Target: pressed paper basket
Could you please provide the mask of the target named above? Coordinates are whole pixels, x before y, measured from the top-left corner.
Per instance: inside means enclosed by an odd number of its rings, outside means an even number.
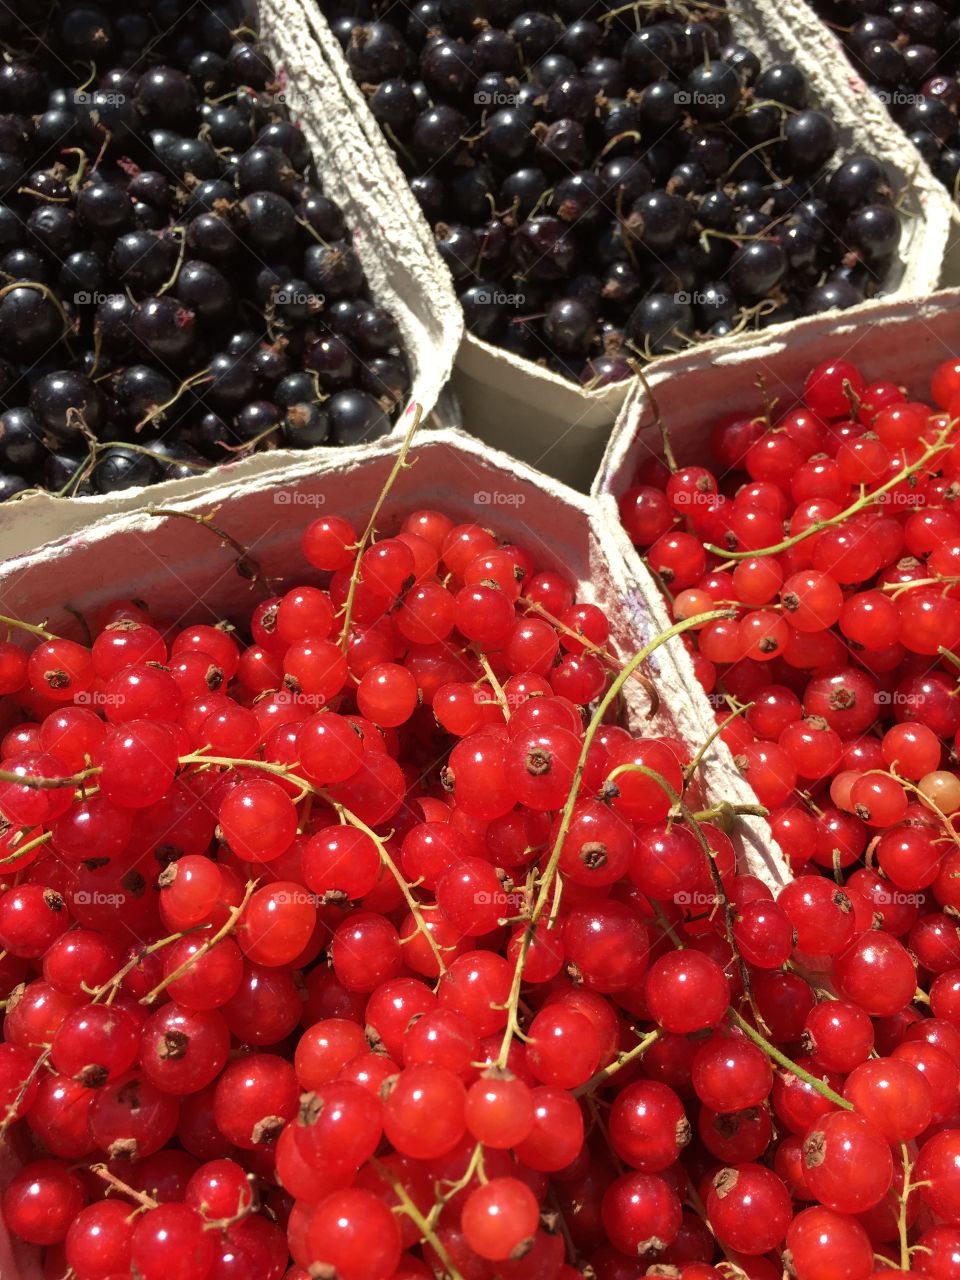
[[[420,403],[429,422],[438,408],[445,425],[457,425],[458,413],[448,382],[463,328],[462,314],[448,273],[437,260],[425,228],[396,197],[389,174],[355,125],[298,0],[263,0],[259,5],[263,43],[276,64],[282,99],[308,140],[324,192],[341,206],[373,297],[396,318],[413,372],[408,404]],[[104,514],[181,500],[189,492],[207,490],[229,478],[238,481],[290,464],[339,454],[339,448],[323,446],[308,450],[281,449],[262,452],[193,477],[123,490],[111,495],[59,499],[44,493],[0,505],[0,560],[81,528]],[[403,436],[407,420],[401,415],[392,435]]]
[[[928,394],[932,372],[946,359],[960,355],[960,290],[946,290],[914,302],[879,301],[840,315],[810,318],[785,331],[763,335],[741,335],[721,349],[702,350],[666,359],[650,370],[647,390],[638,384],[625,404],[608,445],[593,490],[605,522],[632,574],[644,565],[619,521],[618,500],[632,484],[638,465],[650,455],[662,457],[661,424],[667,431],[679,465],[710,462],[712,426],[729,414],[762,412],[763,405],[756,377],[763,376],[767,395],[777,401],[777,415],[797,403],[808,370],[827,358],[847,358],[860,368],[867,380],[894,380],[920,396]],[[725,767],[736,769],[727,745],[717,743]],[[769,837],[767,823],[758,820],[759,828]]]
[[[301,529],[321,512],[344,514],[362,529],[397,457],[399,443],[386,440],[365,449],[343,449],[321,459],[301,457],[284,471],[223,480],[203,493],[188,494],[173,509],[200,516],[216,509],[216,525],[240,541],[259,569],[256,582],[237,571],[238,552],[192,520],[140,511],[104,515],[85,529],[8,560],[0,568],[0,613],[34,623],[46,618],[52,631],[77,634],[76,610],[86,615],[131,587],[161,616],[177,621],[214,622],[226,617],[242,623],[258,600],[274,593],[279,583],[311,579],[300,552]],[[378,533],[388,536],[410,510],[433,505],[458,519],[488,524],[499,537],[526,546],[541,566],[557,570],[577,584],[578,598],[599,604],[611,623],[610,646],[624,661],[670,625],[659,590],[642,563],[628,565],[600,505],[456,430],[441,430],[417,440],[384,505]],[[661,706],[649,719],[650,699],[639,681],[629,681],[624,690],[628,724],[635,730],[674,735],[699,747],[714,726],[711,710],[694,677],[683,643],[675,637],[653,652],[643,671],[657,687]],[[788,875],[783,858],[759,820],[747,817],[737,825],[741,864],[776,888]],[[753,801],[752,793],[716,742],[706,754],[699,773],[699,791],[704,803]],[[33,1252],[17,1248],[14,1256],[0,1219],[0,1277],[4,1280],[43,1280]],[[13,1174],[14,1160],[0,1161],[0,1187]]]
[[[807,6],[792,0],[740,0],[729,10],[734,36],[757,52],[765,63],[794,61],[807,75],[814,96],[828,110],[837,128],[839,143],[834,164],[860,150],[870,151],[884,166],[896,190],[905,192],[900,261],[883,285],[889,297],[923,296],[940,285],[945,271],[960,280],[960,249],[951,223],[954,216],[949,198],[882,107],[854,76],[832,37]],[[466,333],[457,358],[453,382],[467,431],[586,492],[612,427],[630,391],[631,380],[593,392],[583,391],[572,382]],[[433,245],[432,235],[396,159],[349,70],[338,41],[313,0],[305,0],[305,12],[312,32],[354,118],[356,132],[369,147],[411,221],[420,223],[427,253],[446,271]],[[699,350],[722,350],[729,338],[704,344]],[[789,332],[794,322],[770,328],[768,333]]]

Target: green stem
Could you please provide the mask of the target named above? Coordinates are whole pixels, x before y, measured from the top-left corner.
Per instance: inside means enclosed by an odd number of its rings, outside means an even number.
[[[633,1048],[621,1054],[612,1062],[599,1070],[583,1084],[572,1090],[573,1096],[580,1097],[604,1085],[619,1071],[642,1056],[653,1044],[665,1034],[661,1028],[657,1028],[644,1036]]]
[[[340,644],[345,654],[349,645],[349,634],[355,597],[360,575],[360,565],[362,556],[375,531],[377,519],[385,501],[397,477],[406,465],[405,458],[422,418],[422,406],[416,404],[412,423],[403,441],[396,459],[374,505],[365,530],[358,542],[345,603],[343,622],[340,637]]]
[[[497,1064],[505,1070],[513,1036],[520,1033],[517,1011],[525,963],[534,930],[548,903],[564,843],[570,826],[590,748],[607,712],[632,674],[663,644],[687,631],[701,626],[706,622],[734,616],[734,610],[716,610],[677,622],[646,645],[620,671],[599,703],[585,733],[581,750],[549,860],[541,876],[537,896],[521,940],[507,1002],[508,1019]]]
[[[853,1110],[853,1105],[822,1081],[790,1059],[779,1050],[735,1010],[731,1007],[728,1011],[728,1016],[746,1035],[772,1059],[789,1072],[802,1080],[835,1105],[845,1110]]]
[[[812,524],[800,532],[777,544],[756,550],[732,551],[710,544],[705,544],[706,550],[726,561],[735,561],[750,558],[778,555],[826,529],[841,524],[867,507],[875,504],[885,494],[917,472],[935,456],[943,450],[947,438],[952,434],[956,423],[952,421],[938,433],[935,442],[927,447],[918,460],[905,466],[891,478],[868,493],[864,493],[847,508],[836,515]]]

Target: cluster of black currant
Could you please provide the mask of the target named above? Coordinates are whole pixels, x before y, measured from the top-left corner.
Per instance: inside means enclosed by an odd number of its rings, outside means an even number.
[[[853,65],[876,92],[938,177],[957,199],[960,194],[960,125],[957,112],[960,107],[960,8],[947,0],[816,0],[817,11],[841,36]]]
[[[61,494],[103,493],[194,473],[257,449],[355,443],[383,435],[411,384],[396,322],[370,295],[342,210],[322,193],[303,133],[291,120],[277,76],[236,0],[205,5],[179,0],[38,3],[30,11],[0,7],[0,210],[0,500],[39,486]]]
[[[381,126],[397,153],[458,287],[469,332],[593,388],[626,378],[631,350],[645,357],[683,348],[691,341],[855,304],[878,291],[897,254],[901,228],[888,177],[875,159],[861,154],[830,170],[838,139],[830,116],[812,106],[804,73],[794,64],[763,65],[753,50],[733,42],[720,5],[655,5],[604,0],[420,0],[402,13],[384,0],[324,0],[322,5]]]

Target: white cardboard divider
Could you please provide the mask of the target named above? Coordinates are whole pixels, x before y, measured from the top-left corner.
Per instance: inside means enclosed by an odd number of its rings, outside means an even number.
[[[944,188],[920,162],[917,153],[872,94],[854,74],[832,36],[802,0],[739,0],[729,9],[733,34],[757,53],[765,64],[793,61],[806,73],[815,98],[833,118],[840,139],[834,164],[858,151],[870,151],[884,165],[896,190],[905,192],[901,262],[884,283],[885,296],[899,298],[923,295],[939,287],[944,276],[960,282],[960,239],[953,225],[954,211]],[[632,388],[631,380],[598,391],[586,392],[568,380],[465,333],[452,379],[467,431],[585,492],[612,425]],[[312,32],[356,117],[356,126],[411,220],[419,222],[433,257],[443,266],[432,244],[432,236],[391,147],[387,143],[352,76],[337,40],[313,0],[304,0]],[[723,350],[730,338],[700,344],[699,351]],[[788,332],[795,322],[768,328],[767,333]]]
[[[465,435],[450,429],[426,433],[411,449],[412,466],[399,472],[385,508],[380,534],[389,534],[409,510],[432,505],[457,518],[489,526],[497,535],[526,546],[541,565],[558,570],[577,585],[580,598],[599,604],[611,623],[611,646],[625,660],[670,626],[659,588],[639,560],[627,566],[615,537],[595,502]],[[194,521],[144,511],[107,515],[83,530],[6,561],[0,569],[0,613],[27,621],[49,618],[51,630],[73,634],[77,621],[67,606],[85,612],[116,597],[127,585],[162,615],[202,622],[235,616],[241,622],[267,588],[253,586],[235,572],[236,552]],[[176,511],[201,515],[216,509],[216,525],[242,542],[266,578],[281,581],[314,577],[298,552],[303,527],[323,510],[345,515],[362,528],[396,458],[398,442],[386,441],[365,448],[341,450],[322,461],[302,460],[279,472],[231,480],[177,502]],[[658,689],[661,707],[652,721],[645,720],[650,701],[639,682],[631,681],[624,692],[633,728],[672,733],[697,748],[715,727],[710,707],[694,677],[683,643],[676,638],[657,648],[646,669]],[[747,799],[749,792],[729,758],[711,747],[701,771],[701,789],[706,801]],[[775,880],[783,864],[759,823],[746,818],[742,833],[744,856],[755,871]]]
[[[631,572],[636,574],[644,563],[624,531],[618,515],[618,500],[632,484],[637,468],[648,455],[662,456],[660,423],[668,432],[679,465],[709,462],[711,428],[728,414],[761,412],[763,405],[756,377],[762,374],[768,395],[778,400],[777,412],[784,412],[797,401],[807,372],[824,358],[845,358],[856,364],[868,379],[902,382],[917,396],[928,395],[931,376],[940,362],[960,355],[960,290],[945,290],[918,301],[876,301],[850,312],[804,320],[785,332],[739,336],[720,350],[714,347],[664,359],[648,373],[649,391],[636,385],[614,429],[592,491],[607,526]],[[737,772],[727,745],[716,743],[723,767]],[[685,651],[676,662],[685,680],[695,679]],[[773,842],[767,823],[758,821],[762,839]]]
[[[436,410],[446,426],[458,422],[456,403],[447,387],[463,328],[462,313],[448,273],[435,254],[429,232],[396,195],[388,175],[345,107],[338,84],[297,0],[261,0],[259,7],[264,46],[275,62],[292,119],[304,129],[324,192],[341,206],[374,298],[390,312],[398,323],[413,375],[408,404],[420,403],[426,422]],[[308,450],[282,449],[262,452],[193,477],[124,490],[112,495],[64,499],[44,493],[0,505],[0,558],[18,554],[70,533],[111,512],[128,511],[147,504],[178,502],[187,494],[261,475],[278,468],[341,453],[339,448],[324,446]],[[408,419],[402,413],[392,434],[402,436]]]

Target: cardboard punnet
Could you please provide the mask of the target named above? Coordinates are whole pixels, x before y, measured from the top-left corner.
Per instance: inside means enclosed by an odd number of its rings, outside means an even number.
[[[283,472],[221,478],[219,485],[183,496],[176,511],[201,516],[216,508],[216,525],[239,540],[270,582],[252,581],[237,571],[238,552],[192,520],[144,510],[111,513],[42,547],[9,558],[0,568],[0,613],[30,622],[46,618],[52,630],[76,634],[76,609],[88,614],[131,587],[160,615],[184,622],[245,621],[258,600],[274,593],[279,584],[312,578],[299,550],[303,527],[322,512],[344,514],[362,529],[397,457],[399,442],[391,440],[318,458],[302,456]],[[610,621],[610,646],[624,661],[670,625],[658,589],[640,562],[628,566],[598,503],[455,430],[439,430],[416,440],[384,506],[379,533],[389,535],[409,511],[433,505],[458,519],[489,525],[500,536],[526,546],[541,566],[559,571],[577,584],[578,598],[599,604]],[[636,732],[667,733],[699,746],[713,727],[712,712],[691,672],[683,642],[675,638],[656,649],[643,670],[657,687],[660,705],[652,719],[650,699],[638,680],[625,687],[626,721]],[[745,818],[739,830],[741,865],[776,888],[787,876],[784,860],[755,818]],[[751,794],[725,754],[712,749],[705,754],[697,788],[704,803],[749,801]],[[12,1242],[0,1218],[0,1277],[11,1280],[42,1280],[38,1251]],[[15,1159],[0,1152],[0,1189],[14,1172]]]
[[[900,258],[884,282],[885,295],[897,298],[926,294],[939,286],[945,269],[960,281],[960,255],[950,199],[880,104],[852,72],[834,38],[802,0],[740,0],[729,10],[733,34],[769,64],[791,60],[804,71],[811,86],[813,104],[821,103],[836,125],[839,143],[834,163],[859,151],[869,151],[882,162],[897,192],[902,192],[903,224]],[[579,489],[586,490],[614,422],[632,387],[630,380],[591,393],[534,364],[465,333],[457,358],[453,382],[466,430]],[[413,221],[418,221],[429,242],[426,250],[441,264],[427,226],[396,159],[352,77],[337,40],[313,0],[305,0],[309,25],[355,116],[356,125]],[[721,350],[730,338],[703,344],[700,350]],[[766,332],[789,331],[793,324],[773,327]]]
[[[851,312],[803,320],[787,331],[762,335],[741,335],[721,349],[701,350],[663,360],[648,375],[648,390],[637,384],[623,409],[607,447],[592,493],[630,571],[636,573],[644,563],[620,524],[617,501],[632,484],[638,465],[651,454],[662,457],[661,424],[667,431],[678,462],[708,464],[712,426],[729,414],[763,412],[763,402],[756,378],[761,374],[768,395],[776,400],[779,413],[797,403],[807,372],[823,359],[842,358],[854,362],[868,380],[901,380],[918,396],[928,395],[931,374],[942,361],[960,355],[960,290],[945,290],[918,301],[878,301]],[[726,768],[735,769],[728,747],[717,743]],[[686,652],[677,661],[685,677],[693,675]],[[766,823],[758,819],[762,839],[773,839]]]
[[[309,142],[323,190],[341,206],[374,298],[397,319],[413,374],[409,403],[420,403],[428,420],[437,408],[446,425],[458,422],[456,403],[447,385],[462,333],[462,314],[445,267],[427,249],[428,231],[396,195],[389,175],[343,102],[341,89],[313,32],[303,5],[294,0],[262,0],[259,7],[264,46],[274,60],[284,101]],[[178,501],[189,492],[270,472],[282,466],[341,452],[332,446],[307,450],[284,449],[262,452],[193,477],[125,490],[112,495],[59,499],[45,493],[0,505],[0,557],[16,554],[81,528],[107,513]],[[402,414],[392,434],[403,436],[406,419]]]

